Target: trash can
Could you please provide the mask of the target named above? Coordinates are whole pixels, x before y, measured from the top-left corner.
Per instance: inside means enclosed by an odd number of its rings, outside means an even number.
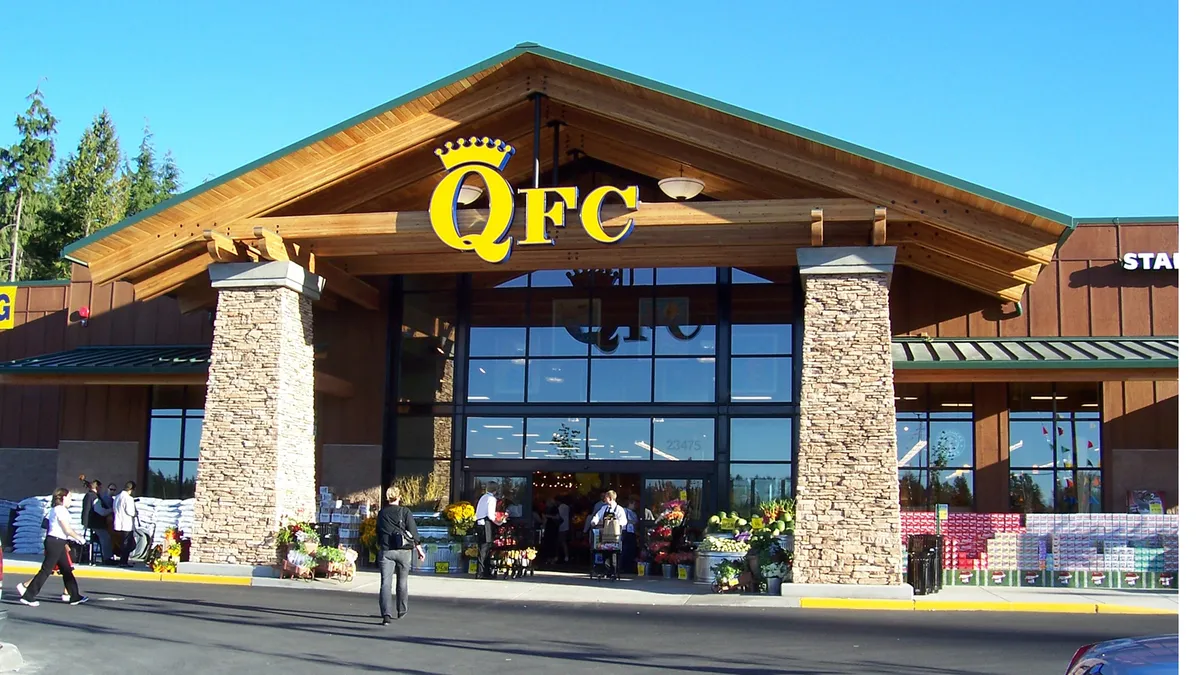
[[[911,535],[907,543],[907,550],[908,558],[907,569],[908,581],[917,595],[925,595],[935,593],[942,589],[942,538],[937,535]]]

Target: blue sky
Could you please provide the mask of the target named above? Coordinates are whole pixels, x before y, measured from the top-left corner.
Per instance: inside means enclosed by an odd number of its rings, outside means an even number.
[[[94,2],[21,3],[4,8],[6,26],[28,26],[37,43],[26,47],[9,35],[0,48],[0,144],[16,138],[11,122],[39,81],[60,124],[59,156],[72,150],[89,119],[106,106],[115,119],[127,153],[134,150],[148,121],[160,151],[172,150],[189,188],[333,124],[528,40],[826,133],[1077,217],[1173,215],[1178,212],[1178,28],[1175,2],[954,1],[874,2],[536,2],[497,4],[478,2],[242,2],[121,2],[115,10]]]

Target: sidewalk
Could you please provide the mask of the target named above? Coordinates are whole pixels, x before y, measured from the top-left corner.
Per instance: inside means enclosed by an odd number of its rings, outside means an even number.
[[[590,581],[583,573],[539,572],[530,579],[483,581],[464,576],[411,575],[410,596],[458,600],[542,603],[617,604],[649,606],[685,606],[799,607],[805,609],[835,609],[957,611],[985,611],[1105,614],[1178,614],[1178,593],[1167,591],[1109,589],[1018,588],[953,586],[931,596],[918,596],[912,601],[821,598],[784,598],[776,596],[711,593],[706,584],[637,576],[616,581]],[[191,583],[322,590],[376,595],[379,588],[379,573],[369,570],[360,571],[352,582],[283,580],[268,576],[200,574],[160,574],[148,571],[79,566],[76,575],[83,578],[175,583]],[[41,561],[19,556],[5,559],[4,570],[7,575],[34,575]]]

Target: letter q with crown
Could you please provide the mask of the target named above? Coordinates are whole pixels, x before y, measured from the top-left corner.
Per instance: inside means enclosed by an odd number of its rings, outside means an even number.
[[[451,248],[462,251],[474,251],[483,261],[502,264],[511,255],[513,240],[509,233],[515,213],[515,196],[511,186],[500,173],[516,151],[513,147],[498,139],[472,137],[445,144],[435,152],[449,173],[434,188],[429,207],[430,221],[436,235]],[[481,231],[464,234],[460,230],[457,217],[458,196],[466,177],[473,173],[482,179],[490,200],[488,216]]]

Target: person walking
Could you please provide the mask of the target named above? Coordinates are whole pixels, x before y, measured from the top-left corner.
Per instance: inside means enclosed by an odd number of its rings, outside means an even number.
[[[495,526],[497,522],[497,502],[496,493],[499,489],[499,484],[493,480],[486,485],[486,490],[477,503],[476,510],[476,535],[479,551],[479,562],[483,578],[491,578],[493,574],[491,567],[490,552],[495,533]]]
[[[386,490],[387,505],[378,513],[376,536],[380,550],[379,561],[381,585],[379,595],[379,603],[383,626],[389,625],[394,614],[397,619],[403,618],[408,612],[408,579],[413,563],[413,551],[423,561],[425,554],[421,545],[415,519],[410,509],[399,504],[400,488],[393,485]],[[395,602],[393,607],[392,596],[393,575],[396,577]]]
[[[113,528],[121,542],[121,549],[120,566],[125,567],[130,567],[129,558],[136,546],[136,538],[134,534],[135,522],[137,518],[137,510],[133,495],[136,485],[132,480],[125,484],[125,490],[117,495],[113,507]]]
[[[47,532],[44,542],[44,560],[38,573],[28,584],[18,583],[16,587],[22,604],[34,607],[40,606],[37,597],[46,581],[57,566],[63,580],[66,601],[73,606],[87,602],[88,598],[80,593],[67,547],[69,541],[74,541],[82,544],[85,539],[70,526],[70,516],[66,503],[69,493],[66,488],[57,488],[52,495]]]
[[[623,534],[621,563],[622,571],[632,574],[635,570],[636,558],[638,553],[637,536],[638,521],[637,510],[637,500],[631,497],[627,501],[625,512],[627,523]]]

